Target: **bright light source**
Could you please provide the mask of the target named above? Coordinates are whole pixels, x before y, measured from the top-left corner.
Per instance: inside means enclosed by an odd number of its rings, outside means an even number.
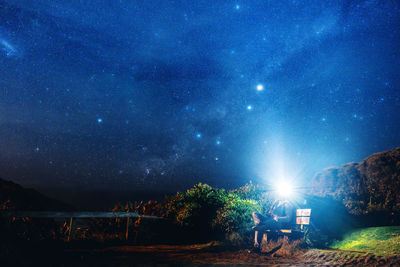
[[[257,88],[258,91],[262,91],[264,88],[264,87],[262,84],[258,84],[256,88]]]
[[[281,182],[277,184],[277,188],[276,188],[279,195],[284,197],[288,197],[292,195],[293,194],[293,190],[292,186],[288,183],[284,182]]]

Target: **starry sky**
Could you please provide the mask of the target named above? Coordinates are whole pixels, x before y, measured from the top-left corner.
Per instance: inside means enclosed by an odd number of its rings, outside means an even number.
[[[349,0],[334,1],[308,0],[278,1],[274,0],[234,1],[170,1],[160,0],[138,1],[82,1],[42,0],[32,1],[0,0],[0,177],[39,189],[47,188],[105,190],[182,190],[200,181],[219,187],[236,187],[251,181],[269,183],[278,177],[286,177],[301,184],[326,167],[359,161],[373,153],[397,147],[400,143],[400,7],[399,1]]]

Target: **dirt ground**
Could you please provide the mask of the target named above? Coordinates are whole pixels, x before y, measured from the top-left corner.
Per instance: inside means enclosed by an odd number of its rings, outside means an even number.
[[[400,266],[400,258],[396,256],[390,257],[377,257],[367,253],[363,253],[348,251],[324,250],[310,250],[301,252],[291,256],[281,256],[276,253],[271,254],[265,253],[252,253],[248,250],[224,251],[209,251],[203,249],[199,249],[197,245],[176,246],[164,245],[159,245],[155,246],[126,246],[112,247],[95,250],[72,250],[68,252],[72,257],[76,259],[74,266],[85,266],[93,264],[97,266],[201,266]]]
[[[5,267],[12,266],[72,266],[76,267],[85,266],[157,266],[163,267],[172,266],[400,266],[400,257],[396,256],[390,257],[378,257],[370,254],[350,251],[326,250],[311,250],[298,252],[293,255],[282,256],[277,253],[251,253],[248,249],[236,250],[231,250],[223,249],[217,246],[204,246],[200,245],[163,245],[141,246],[117,246],[98,248],[79,248],[71,247],[62,251],[54,250],[55,251],[41,249],[30,254],[26,254],[15,257],[9,261],[1,261]]]
[[[83,265],[90,264],[96,262],[97,266],[193,266],[300,266],[315,266],[315,264],[302,262],[300,257],[283,257],[272,255],[252,253],[248,250],[224,251],[209,251],[202,249],[198,249],[197,245],[177,246],[161,245],[155,246],[133,246],[113,247],[95,250],[72,250],[68,252],[74,255],[73,258],[80,258],[79,262]]]

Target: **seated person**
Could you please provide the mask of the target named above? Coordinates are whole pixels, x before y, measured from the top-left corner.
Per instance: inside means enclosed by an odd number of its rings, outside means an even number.
[[[255,231],[254,248],[258,250],[260,247],[262,237],[262,233],[260,236],[258,233],[260,231],[267,230],[265,229],[275,230],[279,229],[284,224],[289,224],[292,219],[292,208],[290,204],[287,200],[281,200],[276,200],[271,207],[271,208],[265,216],[257,212],[253,212],[253,218],[255,225],[253,228]]]

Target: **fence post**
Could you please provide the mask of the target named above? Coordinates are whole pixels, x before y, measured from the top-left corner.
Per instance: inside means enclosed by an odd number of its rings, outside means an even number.
[[[129,223],[130,219],[131,218],[127,217],[126,232],[126,240],[128,240],[129,228]]]
[[[69,242],[71,238],[71,234],[73,225],[73,217],[71,217],[70,220],[69,231],[67,241]]]

